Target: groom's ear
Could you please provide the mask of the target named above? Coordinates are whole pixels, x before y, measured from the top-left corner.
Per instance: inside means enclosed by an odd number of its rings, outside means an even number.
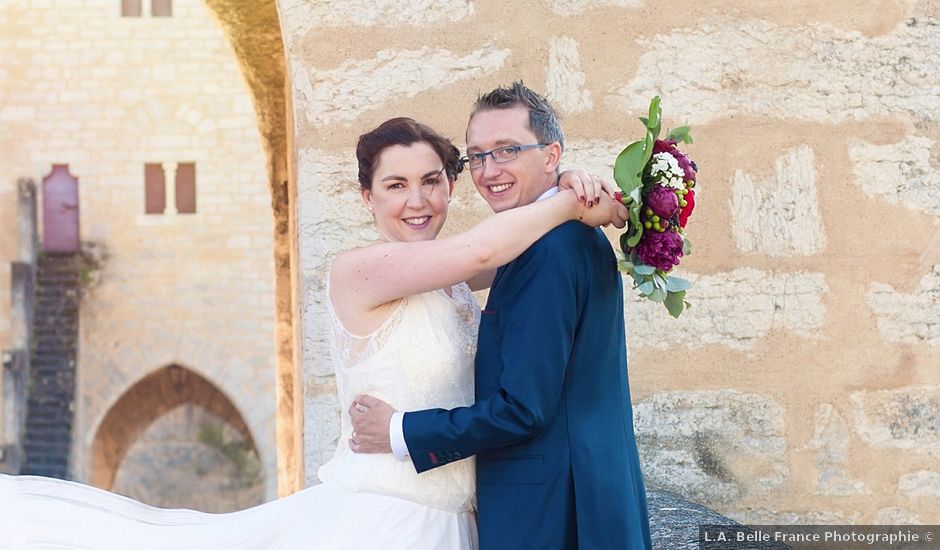
[[[545,147],[546,157],[545,172],[547,173],[556,174],[559,166],[562,151],[560,143],[556,142],[552,142]]]

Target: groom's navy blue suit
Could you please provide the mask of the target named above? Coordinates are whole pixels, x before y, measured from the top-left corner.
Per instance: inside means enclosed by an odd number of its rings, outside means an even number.
[[[651,548],[645,492],[635,442],[627,377],[622,284],[610,243],[601,231],[571,221],[551,231],[515,260],[499,269],[481,320],[476,365],[476,404],[451,410],[434,409],[404,414],[403,432],[414,466],[421,472],[477,454],[478,524],[481,550],[533,548],[542,549],[647,549]]]

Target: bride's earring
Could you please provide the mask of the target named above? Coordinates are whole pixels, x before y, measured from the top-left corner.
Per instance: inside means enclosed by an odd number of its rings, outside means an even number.
[[[366,207],[368,208],[367,209],[370,214],[374,214],[374,210],[372,206],[370,205]]]

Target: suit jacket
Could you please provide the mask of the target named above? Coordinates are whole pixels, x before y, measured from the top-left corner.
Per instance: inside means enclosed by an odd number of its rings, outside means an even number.
[[[574,221],[553,229],[518,258],[499,269],[482,316],[476,360],[475,405],[449,410],[436,409],[405,413],[402,429],[413,463],[420,472],[477,454],[478,525],[481,550],[526,548],[651,549],[645,491],[634,436],[626,363],[622,283],[609,242],[602,232]]]

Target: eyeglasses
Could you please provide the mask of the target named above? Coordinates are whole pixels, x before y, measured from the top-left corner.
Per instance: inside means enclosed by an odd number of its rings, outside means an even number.
[[[549,144],[541,143],[536,144],[506,146],[484,152],[468,154],[460,159],[460,162],[471,170],[477,169],[483,167],[487,156],[492,156],[493,160],[498,164],[509,162],[518,158],[520,152],[532,149],[545,147]]]

